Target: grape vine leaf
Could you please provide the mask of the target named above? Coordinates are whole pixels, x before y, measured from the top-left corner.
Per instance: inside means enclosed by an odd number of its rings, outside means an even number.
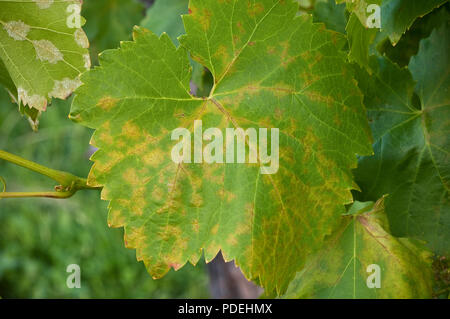
[[[355,173],[356,180],[362,191],[358,196],[362,200],[372,200],[381,194],[390,194],[386,201],[386,210],[393,234],[400,237],[413,237],[426,241],[433,251],[440,254],[449,254],[450,230],[450,207],[449,192],[450,164],[448,152],[450,148],[450,128],[449,124],[450,112],[449,90],[450,84],[449,73],[450,65],[448,50],[450,43],[448,22],[444,26],[434,31],[430,37],[421,41],[418,55],[412,58],[409,66],[412,76],[407,69],[401,69],[385,58],[373,58],[370,64],[375,73],[371,78],[362,70],[357,76],[361,90],[365,95],[365,101],[375,140],[374,148],[375,156],[362,158]],[[417,84],[414,95],[415,80]]]
[[[416,19],[427,14],[448,1],[449,0],[428,0],[426,1],[420,0],[354,0],[336,0],[337,3],[347,2],[347,8],[357,16],[363,26],[368,29],[367,20],[370,13],[367,12],[369,4],[375,4],[380,6],[381,24],[381,32],[387,36],[388,36],[392,43],[395,44],[399,41],[402,36],[411,26]]]
[[[345,34],[345,30],[347,22],[346,13],[346,8],[345,4],[336,4],[335,0],[318,0],[315,2],[313,14],[314,22],[323,22],[328,29],[336,31]]]
[[[144,14],[144,5],[137,0],[85,0],[83,6],[83,16],[86,17],[87,22],[85,26],[86,33],[91,43],[90,49],[92,60],[97,64],[97,57],[99,53],[107,49],[116,48],[121,40],[130,40],[133,26],[139,23]]]
[[[328,244],[320,251],[310,258],[305,266],[291,283],[283,298],[303,298],[384,299],[432,298],[433,277],[431,252],[425,249],[422,244],[405,238],[396,238],[390,235],[382,198],[376,204],[372,202],[370,211],[358,211],[353,215],[343,217],[339,230],[329,239]],[[376,277],[378,273],[379,277],[378,287]]]
[[[432,32],[435,28],[438,28],[450,20],[450,1],[437,9],[421,18],[417,19],[406,33],[402,37],[394,47],[390,41],[385,41],[380,45],[377,48],[381,55],[385,55],[392,61],[402,67],[408,66],[411,57],[418,53],[419,45],[421,40],[429,37]]]
[[[18,103],[24,107],[34,108],[40,111],[44,111],[52,97],[65,99],[80,85],[79,74],[90,67],[90,59],[87,49],[89,43],[85,34],[81,27],[82,19],[78,14],[80,25],[69,24],[68,19],[72,22],[78,20],[71,15],[76,11],[73,6],[80,8],[81,4],[76,0],[59,1],[47,0],[24,1],[20,0],[10,0],[8,1],[0,1],[0,57],[15,87],[9,87],[10,92]]]
[[[137,260],[143,260],[150,274],[156,278],[163,276],[170,268],[179,269],[188,261],[195,264],[203,253],[209,262],[221,249],[226,260],[235,259],[247,277],[256,281],[270,291],[283,292],[308,255],[321,248],[324,238],[338,226],[345,204],[352,202],[351,190],[355,187],[350,169],[356,166],[356,154],[371,155],[371,135],[360,93],[342,48],[346,39],[339,34],[325,29],[323,24],[313,24],[310,15],[296,16],[297,4],[291,1],[262,0],[251,2],[219,2],[210,0],[190,2],[190,14],[183,17],[187,35],[180,38],[181,47],[177,48],[166,33],[158,37],[144,28],[136,27],[133,36],[134,42],[123,42],[120,49],[105,51],[100,58],[100,66],[82,75],[83,84],[76,92],[70,116],[75,122],[96,129],[91,143],[100,149],[92,156],[94,164],[88,177],[89,185],[103,185],[102,198],[110,201],[108,221],[111,227],[124,227],[126,246],[137,250]],[[171,160],[171,149],[175,145],[170,133],[177,128],[188,128],[192,133],[194,120],[202,120],[204,128],[279,128],[280,167],[276,174],[260,174],[260,164],[215,164],[175,163]],[[199,63],[211,70],[214,78],[214,87],[208,98],[195,98],[189,92],[190,69],[187,51]],[[246,144],[247,153],[257,145]]]
[[[372,71],[369,66],[370,65],[369,60],[371,55],[375,53],[371,48],[374,41],[377,35],[378,31],[373,28],[370,29],[363,26],[356,15],[352,13],[349,19],[346,27],[347,37],[349,45],[349,52],[348,57],[350,62],[356,62],[361,66],[365,67],[369,73],[369,75]]]
[[[416,19],[427,14],[448,1],[449,0],[431,0],[427,1],[417,0],[373,0],[369,1],[363,0],[337,0],[338,3],[346,2],[348,8],[351,13],[346,29],[347,31],[350,49],[349,58],[364,67],[369,68],[369,56],[377,53],[377,46],[388,38],[395,46],[402,36],[411,26]],[[375,28],[370,28],[367,24],[367,20],[371,13],[367,12],[369,4],[375,4],[380,6],[381,29]]]

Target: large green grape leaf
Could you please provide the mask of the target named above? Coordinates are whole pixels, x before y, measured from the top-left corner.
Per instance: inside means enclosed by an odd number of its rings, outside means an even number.
[[[93,61],[97,62],[97,55],[104,50],[118,47],[120,41],[129,40],[131,36],[132,29],[134,25],[138,24],[143,17],[144,11],[144,6],[137,0],[84,0],[83,9],[82,13],[87,20],[85,27],[87,35],[91,42],[91,56]]]
[[[394,235],[413,237],[427,241],[429,246],[437,253],[448,254],[450,250],[450,208],[449,189],[450,167],[449,155],[450,145],[450,95],[448,91],[450,84],[449,74],[450,64],[448,50],[450,43],[448,22],[443,28],[435,30],[429,38],[421,42],[418,55],[412,58],[409,66],[412,76],[407,69],[401,69],[384,58],[373,58],[371,66],[375,72],[371,78],[362,70],[357,78],[364,95],[375,140],[375,156],[362,158],[356,172],[356,179],[362,190],[360,197],[364,200],[372,200],[383,194],[391,194],[386,201],[386,209]],[[414,79],[417,83],[416,91],[420,100],[414,99]]]
[[[297,6],[294,2],[273,0],[221,2],[210,0],[190,2],[191,14],[183,17],[187,35],[180,40],[182,46],[177,49],[166,33],[158,37],[144,28],[135,28],[134,42],[123,42],[120,49],[105,51],[100,58],[100,66],[81,76],[83,84],[74,99],[70,117],[81,124],[96,129],[91,143],[100,149],[92,157],[94,164],[88,178],[89,185],[103,185],[102,198],[109,201],[109,224],[113,227],[124,227],[126,246],[137,250],[137,258],[143,261],[153,277],[162,277],[170,268],[179,269],[188,261],[195,264],[204,252],[207,261],[212,260],[220,249],[227,260],[234,259],[248,278],[256,280],[269,291],[283,291],[308,256],[322,246],[324,238],[338,226],[345,204],[352,201],[351,190],[354,186],[350,169],[356,166],[355,154],[372,154],[370,133],[361,97],[344,52],[339,51],[346,41],[340,34],[326,30],[322,24],[313,24],[309,15],[296,17]],[[172,149],[176,142],[171,140],[171,132],[178,127],[193,130],[194,120],[203,120],[203,129],[215,127],[225,133],[225,128],[279,128],[279,170],[273,174],[261,174],[260,157],[256,164],[218,163],[174,163],[171,158]],[[212,71],[215,87],[206,99],[195,98],[189,94],[190,67],[186,47],[194,59]],[[255,149],[256,145],[248,138],[245,150]]]
[[[369,1],[365,0],[337,0],[338,3],[347,2],[347,7],[352,13],[348,22],[346,29],[348,36],[350,48],[349,57],[351,61],[355,61],[362,66],[366,67],[370,73],[369,64],[369,56],[376,53],[377,46],[388,38],[394,45],[398,43],[403,34],[408,30],[416,19],[425,15],[449,0],[373,0]],[[374,11],[367,12],[368,6],[372,4],[380,5],[381,28],[370,28],[367,23],[369,17]]]
[[[90,67],[90,61],[87,49],[89,43],[85,34],[81,27],[82,20],[79,15],[75,19],[76,11],[75,5],[79,9],[81,5],[79,1],[75,0],[60,1],[46,0],[25,1],[21,0],[0,1],[0,57],[15,87],[13,94],[17,96],[16,100],[24,106],[43,111],[52,97],[65,99],[80,85],[79,74]]]
[[[328,244],[320,251],[310,258],[304,268],[296,275],[283,298],[348,298],[367,299],[432,298],[433,277],[431,253],[422,247],[422,245],[405,238],[396,238],[390,235],[384,207],[383,198],[376,203],[372,203],[370,210],[364,204],[364,210],[355,209],[355,214],[343,217],[339,230],[329,239]],[[366,203],[355,202],[354,206],[359,206]],[[376,278],[379,274],[378,287]]]

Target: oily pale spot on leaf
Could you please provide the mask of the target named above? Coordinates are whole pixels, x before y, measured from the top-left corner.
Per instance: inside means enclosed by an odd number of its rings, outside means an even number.
[[[47,106],[47,101],[45,97],[37,94],[29,95],[29,93],[24,88],[20,87],[18,87],[18,93],[19,101],[24,105],[35,108],[41,111],[45,111]]]
[[[85,48],[85,49],[89,48],[89,41],[86,34],[83,29],[79,28],[74,32],[74,37],[76,42],[81,48]]]
[[[60,51],[51,41],[47,40],[33,40],[32,42],[36,52],[36,58],[42,61],[46,61],[52,64],[56,64],[58,61],[62,61],[63,59],[63,55]]]
[[[91,66],[91,59],[89,54],[85,54],[83,55],[84,65],[85,69],[89,70]]]
[[[20,20],[18,21],[10,21],[3,24],[3,27],[7,32],[9,36],[18,41],[25,41],[30,30],[30,26]]]
[[[51,8],[49,7],[53,4],[54,0],[34,0],[32,1],[36,2],[37,6],[41,9],[46,9]]]
[[[79,87],[82,83],[79,78],[72,79],[66,78],[65,78],[61,80],[55,80],[53,90],[48,94],[49,98],[54,97],[60,98],[61,99],[65,99],[75,90]]]

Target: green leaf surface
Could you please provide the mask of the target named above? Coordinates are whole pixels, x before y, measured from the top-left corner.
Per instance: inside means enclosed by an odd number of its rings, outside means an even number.
[[[137,0],[84,0],[82,12],[87,21],[85,27],[87,35],[91,42],[91,56],[93,61],[97,61],[97,55],[104,50],[118,47],[120,41],[130,40],[133,26],[139,24],[144,14],[144,6]]]
[[[362,200],[372,200],[384,194],[390,194],[386,201],[386,209],[394,235],[413,237],[427,241],[429,247],[439,254],[448,254],[450,250],[450,208],[449,189],[450,167],[449,155],[450,145],[450,95],[448,91],[450,84],[449,74],[450,64],[448,50],[450,43],[448,23],[421,42],[418,55],[412,58],[409,68],[412,74],[406,69],[401,69],[384,58],[371,59],[371,68],[375,71],[372,77],[362,70],[358,75],[359,86],[366,96],[364,100],[368,111],[375,140],[374,148],[375,156],[362,158],[354,175],[363,192],[358,195]]]
[[[356,14],[352,13],[347,24],[346,29],[349,46],[349,53],[348,57],[350,62],[356,62],[361,66],[365,67],[370,74],[372,71],[369,66],[370,64],[369,62],[371,54],[371,47],[378,33],[377,29],[373,29],[365,28],[361,23]]]
[[[82,75],[83,86],[78,89],[72,105],[71,119],[96,130],[91,143],[100,149],[92,157],[94,163],[88,178],[89,185],[103,185],[102,198],[109,201],[109,224],[113,227],[124,227],[126,246],[137,250],[137,259],[143,260],[152,276],[161,277],[171,268],[178,269],[188,261],[195,264],[203,253],[207,261],[212,260],[220,249],[227,260],[234,259],[249,279],[254,279],[270,291],[283,291],[310,254],[320,249],[325,238],[338,226],[346,204],[352,202],[351,190],[354,186],[351,171],[356,165],[356,154],[371,154],[371,139],[362,99],[345,56],[340,50],[346,41],[337,33],[326,30],[322,24],[313,24],[309,15],[296,16],[298,5],[290,1],[261,0],[256,2],[203,0],[190,2],[191,14],[183,16],[187,35],[181,38],[182,47],[177,49],[165,33],[160,38],[143,28],[135,28],[134,42],[124,42],[118,50],[105,51],[100,60],[101,66]],[[254,164],[190,163],[176,164],[171,159],[172,141],[170,132],[179,127],[193,131],[194,120],[203,120],[203,129],[215,127],[225,133],[225,128],[280,128],[279,169],[275,174],[261,174],[260,160]],[[214,78],[214,86],[210,95],[203,99],[192,97],[189,92],[190,69],[187,50],[195,60],[210,70]],[[247,153],[257,146],[248,141],[246,147]]]
[[[313,14],[314,22],[323,22],[328,29],[336,31],[345,34],[345,29],[347,22],[345,4],[336,4],[335,0],[318,0],[315,2]]]
[[[177,38],[181,35],[185,33],[184,27],[181,15],[188,13],[188,0],[157,0],[147,11],[145,19],[141,22],[141,26],[151,30],[154,34],[160,35],[164,32],[168,34],[173,41],[178,45],[179,44]]]
[[[420,244],[404,238],[396,238],[390,235],[383,204],[383,198],[375,204],[372,203],[372,208],[369,212],[343,217],[339,230],[329,240],[325,248],[312,257],[292,282],[283,298],[345,298],[370,299],[431,298],[433,277],[431,253],[424,249]],[[375,276],[379,270],[379,287],[369,285],[376,284]],[[355,205],[362,204],[356,201]]]
[[[90,67],[90,61],[87,49],[89,43],[85,34],[81,27],[82,18],[79,18],[80,26],[71,28],[67,22],[77,21],[70,16],[75,12],[69,10],[70,6],[80,6],[79,1],[73,0],[61,1],[45,0],[33,1],[11,0],[6,1],[2,0],[0,4],[0,57],[15,87],[14,92],[9,84],[8,89],[19,98],[15,99],[25,107],[34,108],[40,111],[44,111],[52,97],[65,99],[80,85],[79,74]]]
[[[2,61],[1,59],[0,61],[0,86],[1,84],[4,88],[10,92],[15,92],[16,90],[16,88],[12,80],[6,67]]]

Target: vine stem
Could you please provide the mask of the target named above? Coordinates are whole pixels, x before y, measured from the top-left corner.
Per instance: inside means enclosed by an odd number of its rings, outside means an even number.
[[[87,185],[87,179],[79,177],[67,172],[52,169],[47,167],[25,159],[16,155],[0,150],[0,158],[6,161],[33,171],[50,178],[61,184],[55,187],[55,191],[49,192],[50,191],[40,192],[6,192],[6,184],[2,178],[4,186],[4,191],[0,193],[0,198],[13,198],[36,197],[43,197],[60,199],[64,198],[68,198],[75,194],[78,190],[87,189],[101,189],[98,187],[94,187]]]

